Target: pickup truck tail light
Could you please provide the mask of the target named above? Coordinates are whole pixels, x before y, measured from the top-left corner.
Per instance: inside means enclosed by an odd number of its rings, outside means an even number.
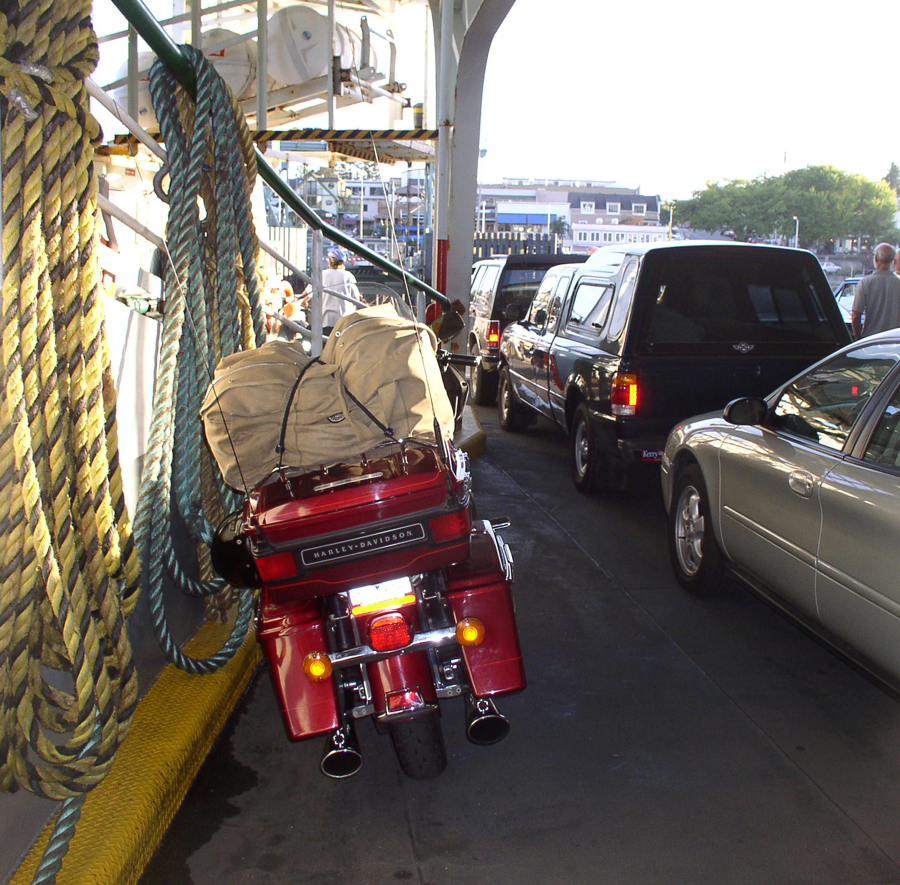
[[[613,377],[611,395],[611,411],[614,416],[632,416],[636,414],[639,400],[638,377],[636,373],[624,373],[618,372]]]
[[[492,350],[499,349],[500,341],[500,325],[499,321],[490,321],[487,338],[488,348]]]

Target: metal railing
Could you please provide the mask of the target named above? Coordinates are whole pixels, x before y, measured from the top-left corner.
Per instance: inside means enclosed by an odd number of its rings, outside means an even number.
[[[281,179],[260,150],[256,148],[258,176],[313,230],[319,232],[334,243],[345,248],[396,278],[401,280],[410,288],[437,302],[449,307],[451,302],[446,296],[412,274],[396,265],[377,252],[369,248],[326,222]],[[196,92],[196,81],[193,69],[183,55],[180,48],[171,38],[141,0],[113,0],[114,4],[181,84],[192,94]]]

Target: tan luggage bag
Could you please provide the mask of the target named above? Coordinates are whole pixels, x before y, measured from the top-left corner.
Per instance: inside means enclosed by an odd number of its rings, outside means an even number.
[[[364,309],[340,319],[330,337],[320,360],[311,360],[296,342],[273,340],[256,349],[233,354],[220,362],[200,409],[208,444],[227,484],[244,492],[260,486],[280,470],[289,476],[332,463],[359,461],[363,453],[388,440],[415,438],[433,444],[435,416],[445,437],[452,437],[453,417],[435,355],[436,341],[431,330],[410,320],[401,319],[391,305]]]
[[[345,389],[372,410],[380,422],[391,428],[396,438],[414,438],[435,443],[434,423],[436,417],[444,438],[452,439],[454,424],[453,410],[445,391],[441,371],[436,358],[437,339],[429,327],[398,315],[394,307],[387,304],[362,309],[341,318],[335,326],[324,347],[322,357],[324,362],[339,365]]]

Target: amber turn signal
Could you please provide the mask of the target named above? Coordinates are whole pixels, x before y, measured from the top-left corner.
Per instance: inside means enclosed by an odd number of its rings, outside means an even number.
[[[304,659],[302,668],[304,673],[310,681],[317,682],[322,682],[330,677],[333,669],[331,660],[327,655],[321,652],[310,652]]]
[[[456,637],[461,646],[478,646],[484,639],[486,631],[482,622],[475,618],[465,618],[457,623],[456,628]]]

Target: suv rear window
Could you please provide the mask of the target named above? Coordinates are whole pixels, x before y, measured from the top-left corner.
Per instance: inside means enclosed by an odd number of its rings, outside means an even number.
[[[508,305],[513,304],[521,304],[525,309],[529,306],[548,268],[544,267],[523,268],[507,269],[502,278],[495,300],[493,308],[493,317],[497,318],[503,316]]]
[[[645,327],[644,344],[655,351],[692,349],[715,350],[743,343],[754,345],[755,352],[795,348],[799,345],[843,344],[836,337],[834,324],[823,308],[826,299],[834,299],[822,274],[813,274],[801,255],[753,250],[699,254],[693,250],[676,253],[661,255],[648,281],[651,304]]]

